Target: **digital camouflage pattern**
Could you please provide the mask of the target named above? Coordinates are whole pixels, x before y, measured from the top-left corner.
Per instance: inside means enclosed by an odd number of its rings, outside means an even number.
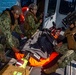
[[[16,32],[20,34],[22,34],[21,30],[20,29],[19,25],[17,25],[18,23],[16,21],[15,26],[14,24],[12,28],[11,25],[11,19],[9,15],[9,13],[10,12],[6,11],[0,16],[0,26],[1,30],[0,28],[2,34],[6,37],[6,40],[10,47],[16,46],[14,43],[16,42],[13,42],[13,38],[11,34],[13,30],[15,32]],[[15,37],[15,39],[16,39],[16,38]]]
[[[26,13],[25,18],[25,22],[24,27],[25,31],[25,35],[29,38],[35,33],[37,29],[40,25],[40,24],[37,20],[36,16],[34,15],[33,15],[30,11]]]
[[[6,41],[10,44],[8,45],[12,47],[14,46],[11,33],[10,27],[11,21],[10,16],[6,13],[8,12],[4,12],[0,17],[0,29],[1,33],[4,33],[2,34],[6,37]]]
[[[0,57],[2,60],[1,55],[4,51],[3,50],[5,49],[1,48],[5,46],[6,48],[6,46],[10,47],[10,48],[14,46],[17,47],[19,46],[19,42],[17,38],[16,38],[11,35],[12,31],[13,31],[17,31],[16,32],[21,34],[21,29],[20,31],[19,25],[16,25],[17,23],[13,26],[16,26],[12,28],[14,29],[12,30],[11,24],[11,20],[10,15],[8,11],[6,11],[0,15]],[[4,58],[4,57],[3,56],[3,58]]]
[[[61,61],[62,62],[58,62],[59,67],[66,67],[66,66],[70,61],[75,60],[76,60],[76,52],[74,51],[73,53],[68,56],[67,55],[64,59],[60,59]],[[68,49],[68,47],[66,43],[65,44],[61,44],[63,45],[59,47],[57,46],[55,47],[55,51],[56,51],[61,54],[62,54],[62,57],[64,57],[67,52],[67,51],[71,51]]]
[[[8,61],[6,59],[4,48],[4,47],[1,43],[0,45],[0,61],[4,62]]]
[[[15,24],[13,25],[11,25],[11,32],[13,32],[13,31],[19,34],[20,36],[22,33],[20,26],[19,27],[18,22],[19,21],[15,20]]]
[[[64,44],[60,45],[62,46],[55,46],[55,48],[54,48],[56,52],[63,54],[68,50],[67,43]]]

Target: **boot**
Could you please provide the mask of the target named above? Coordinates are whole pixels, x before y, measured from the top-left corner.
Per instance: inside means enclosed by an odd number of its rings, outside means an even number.
[[[0,61],[2,62],[6,62],[7,60],[6,61],[5,50],[5,45],[0,44]]]
[[[0,58],[1,62],[7,62],[7,61],[6,57],[5,52],[1,51],[3,52],[0,52]]]
[[[55,64],[51,67],[43,70],[43,71],[45,74],[49,74],[55,72],[58,67],[58,64],[57,63]]]

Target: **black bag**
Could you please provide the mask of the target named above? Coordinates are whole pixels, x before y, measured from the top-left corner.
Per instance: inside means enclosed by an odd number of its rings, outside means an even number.
[[[48,34],[42,34],[38,39],[38,43],[41,48],[41,49],[43,52],[47,52],[47,54],[51,54],[52,53],[54,49],[53,48],[53,43],[52,45],[53,39],[50,37],[49,36]],[[48,36],[49,38],[47,38]]]
[[[39,59],[40,57],[45,58],[47,58],[47,52],[46,51],[42,51],[40,45],[39,46],[38,41],[39,35],[40,37],[42,32],[40,31],[38,32],[31,38],[27,41],[23,49],[22,50],[22,51],[26,51],[31,53],[33,55]]]

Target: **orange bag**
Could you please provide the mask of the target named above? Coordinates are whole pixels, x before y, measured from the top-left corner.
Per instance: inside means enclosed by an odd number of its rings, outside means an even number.
[[[50,55],[47,59],[45,59],[41,58],[40,61],[38,61],[32,57],[30,57],[29,62],[31,66],[41,67],[46,65],[54,60],[59,54],[60,53],[54,52],[51,54]]]

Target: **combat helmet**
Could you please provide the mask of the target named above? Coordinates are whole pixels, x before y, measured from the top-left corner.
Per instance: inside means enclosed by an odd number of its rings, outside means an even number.
[[[37,5],[34,3],[33,3],[29,5],[29,10],[32,9],[37,9]]]
[[[15,5],[11,7],[11,11],[12,9],[16,14],[20,15],[22,12],[21,7],[17,5]]]

